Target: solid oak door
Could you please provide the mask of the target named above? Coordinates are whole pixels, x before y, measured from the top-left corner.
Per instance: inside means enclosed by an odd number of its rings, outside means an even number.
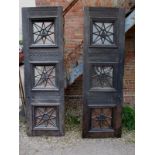
[[[25,74],[25,82],[26,104],[26,109],[27,131],[28,135],[33,135],[31,136],[40,135],[55,135],[60,136],[64,135],[64,80],[63,57],[63,28],[62,7],[34,7],[30,8],[23,8],[22,11],[23,37],[25,60],[24,64]]]
[[[83,111],[83,137],[92,137],[96,138],[103,137],[121,137],[121,115],[123,96],[122,87],[123,89],[123,77],[124,55],[124,37],[125,33],[124,28],[124,10],[117,8],[87,7],[84,11],[84,62],[83,85],[83,94],[84,98]]]

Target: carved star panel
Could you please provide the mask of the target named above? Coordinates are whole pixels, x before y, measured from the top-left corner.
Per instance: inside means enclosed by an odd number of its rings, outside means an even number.
[[[92,88],[112,88],[113,86],[113,67],[109,66],[93,66],[92,71],[91,82]]]
[[[112,109],[110,108],[93,108],[91,112],[91,128],[94,129],[101,129],[108,128],[112,128]]]
[[[43,45],[55,45],[55,35],[54,22],[50,21],[52,22],[46,22],[42,21],[44,22],[34,22],[33,25],[33,42],[34,44]]]
[[[92,44],[95,45],[113,45],[114,43],[114,27],[113,23],[98,22],[94,22],[93,25],[92,40]]]
[[[50,65],[48,66],[35,66],[34,69],[34,88],[56,88],[56,66],[54,65]]]
[[[55,107],[45,106],[41,107],[43,106],[38,106],[40,107],[35,107],[34,110],[34,126],[36,127],[51,128],[57,128],[57,116],[56,109]]]

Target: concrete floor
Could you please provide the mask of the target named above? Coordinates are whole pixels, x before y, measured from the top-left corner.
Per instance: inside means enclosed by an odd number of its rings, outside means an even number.
[[[131,135],[130,134],[126,134],[121,138],[117,138],[111,139],[113,138],[101,139],[82,139],[81,137],[81,133],[78,131],[70,131],[66,132],[64,137],[28,137],[26,134],[25,129],[25,125],[22,123],[20,123],[20,127],[19,146],[20,155],[134,155],[135,153],[135,147],[134,142],[130,139]]]
[[[135,153],[135,146],[133,142],[126,140],[129,138],[125,137],[116,139],[107,138],[109,139],[82,139],[81,137],[81,133],[77,131],[72,131],[66,132],[65,136],[63,137],[29,137],[26,135],[25,128],[20,126],[20,135],[19,140],[20,144],[19,147],[20,155],[134,155]]]
[[[65,136],[63,137],[28,137],[26,134],[26,129],[23,116],[20,116],[20,124],[19,131],[20,129],[19,136],[19,147],[20,155],[133,155],[135,154],[134,133],[134,132],[123,133],[123,134],[122,138],[118,138],[94,139],[82,139],[81,136],[81,132],[77,130],[78,131],[69,131],[65,132]],[[20,67],[21,71],[22,78],[23,80],[23,67],[24,66]]]

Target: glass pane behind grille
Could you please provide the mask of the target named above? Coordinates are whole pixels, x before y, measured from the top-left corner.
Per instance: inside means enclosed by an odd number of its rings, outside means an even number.
[[[55,65],[50,65],[52,66],[35,66],[34,69],[34,87],[37,88],[55,88],[56,86],[56,81],[55,77],[56,71]]]
[[[99,66],[93,66],[92,71],[92,75],[91,79],[92,77],[91,82],[92,88],[112,88],[113,86],[113,67]]]
[[[113,23],[108,23],[98,22],[94,22],[93,25],[92,40],[92,44],[97,45],[110,45],[114,44],[114,28]]]
[[[56,116],[57,118],[56,113],[56,109],[55,107],[45,106],[46,107],[38,106],[40,107],[35,107],[34,110],[34,126],[37,127],[42,127],[51,128],[55,128],[57,127]]]
[[[33,43],[39,45],[55,45],[55,35],[54,22],[34,22],[33,25]]]
[[[93,108],[91,111],[91,128],[93,129],[97,128],[95,129],[111,128],[112,128],[112,109],[110,108]]]

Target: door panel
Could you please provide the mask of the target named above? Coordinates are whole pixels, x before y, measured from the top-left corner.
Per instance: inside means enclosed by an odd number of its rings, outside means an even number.
[[[84,23],[84,58],[83,89],[84,100],[83,113],[83,137],[117,137],[121,137],[121,120],[122,98],[123,69],[124,57],[124,10],[116,8],[98,8],[88,7],[83,11],[85,12]]]
[[[62,11],[62,7],[36,7],[32,8],[23,8],[22,12],[23,14],[23,34],[25,61],[25,86],[27,105],[26,109],[27,123],[27,133],[30,135],[60,135],[58,136],[64,135],[64,84],[63,54],[63,30]]]

